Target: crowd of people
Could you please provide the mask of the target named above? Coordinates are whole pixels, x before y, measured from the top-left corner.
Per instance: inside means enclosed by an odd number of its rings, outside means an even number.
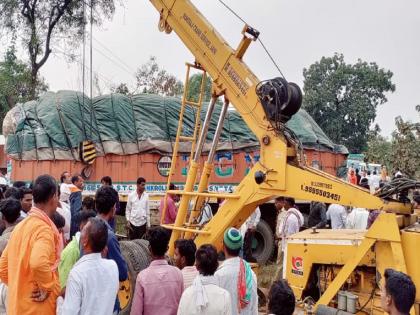
[[[366,189],[370,190],[371,193],[374,193],[392,180],[388,173],[386,166],[382,166],[379,171],[376,168],[371,171],[368,169],[360,171],[359,168],[349,167],[347,174],[347,181],[352,184],[357,185]],[[403,173],[401,172],[399,168],[396,168],[394,173],[393,178],[398,178],[403,177]]]
[[[23,183],[17,182],[6,190],[0,204],[2,219],[0,242],[0,314],[61,314],[65,315],[84,314],[119,314],[120,302],[118,297],[119,283],[128,279],[128,268],[115,233],[115,216],[120,206],[118,194],[112,186],[112,179],[108,176],[103,178],[94,198],[83,196],[84,180],[82,176],[63,172],[58,186],[55,178],[48,175],[39,176],[29,188]],[[218,253],[214,245],[206,244],[197,248],[193,240],[179,239],[175,241],[174,265],[169,264],[166,254],[169,247],[170,232],[162,227],[151,227],[149,203],[149,197],[145,190],[146,180],[140,176],[135,189],[128,197],[125,215],[128,239],[146,238],[149,242],[149,248],[152,259],[150,266],[140,272],[137,277],[130,314],[258,314],[257,278],[251,267],[253,260],[250,243],[261,215],[258,207],[240,229],[228,228],[223,234],[223,253]],[[282,266],[287,236],[298,232],[303,228],[305,219],[292,198],[277,197],[274,202],[278,213],[276,236],[279,240],[278,266]],[[349,214],[341,205],[330,205],[327,212],[323,203],[313,203],[308,221],[314,228],[323,228],[330,219],[332,228],[343,228],[351,224],[355,228],[363,227],[365,216],[360,209],[355,209]],[[385,273],[386,282],[383,289],[382,300],[384,309],[401,311],[407,308],[402,303],[413,303],[410,298],[414,287],[406,275],[390,270]],[[268,314],[292,315],[295,308],[295,296],[284,278],[280,267],[268,296]],[[161,210],[167,204],[163,222],[172,224],[177,216],[176,196],[168,195],[161,200]],[[402,283],[410,290],[403,301],[394,286]]]

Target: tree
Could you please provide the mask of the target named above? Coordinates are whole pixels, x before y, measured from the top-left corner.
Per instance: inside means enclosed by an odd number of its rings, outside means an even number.
[[[117,93],[125,95],[129,95],[132,94],[129,89],[126,83],[120,83],[118,86],[110,88],[112,93]]]
[[[79,43],[83,37],[84,27],[87,23],[83,8],[84,0],[2,0],[0,3],[0,27],[3,32],[10,32],[20,39],[23,45],[27,50],[29,57],[30,71],[30,88],[29,93],[33,99],[36,95],[36,91],[39,71],[48,59],[53,50],[52,45],[58,42],[60,37],[72,44],[70,47],[74,48],[74,44]],[[91,5],[93,14],[92,18],[93,24],[100,24],[104,18],[108,18],[112,16],[115,10],[114,0],[92,0],[86,4]]]
[[[196,73],[190,77],[189,84],[189,88],[188,99],[197,102],[199,98],[201,85],[202,75],[198,73]],[[207,102],[211,99],[212,87],[212,81],[211,79],[207,74],[204,89],[203,100],[201,101],[206,102]]]
[[[405,174],[411,177],[420,178],[420,166],[419,162],[420,150],[420,123],[412,123],[409,121],[405,121],[399,116],[395,118],[396,128],[392,135],[392,153],[393,167],[398,168]],[[418,111],[420,110],[416,107]]]
[[[14,47],[10,47],[6,52],[4,56],[4,60],[0,62],[0,122],[1,124],[6,113],[17,103],[22,103],[31,99],[31,92],[32,86],[31,75],[31,71],[28,65],[17,59]],[[35,91],[35,95],[37,96],[41,93],[47,90],[48,87],[45,83],[43,79],[38,77],[36,82]]]
[[[394,168],[393,167],[392,150],[392,146],[391,142],[384,137],[380,135],[380,127],[376,124],[374,128],[369,133],[367,147],[365,154],[366,161],[370,163],[375,163],[383,165],[386,165],[388,169]]]
[[[320,61],[313,64],[308,68],[303,70],[304,80],[304,101],[303,106],[325,132],[334,142],[346,145],[350,152],[359,153],[365,151],[368,138],[368,131],[376,116],[377,106],[387,101],[385,93],[395,91],[395,86],[391,80],[393,73],[378,66],[375,62],[368,63],[359,59],[356,64],[346,64],[342,54],[336,54],[332,57],[322,57]]]
[[[156,57],[152,56],[147,63],[141,66],[136,72],[137,88],[143,93],[157,94],[165,96],[180,96],[183,92],[183,83],[174,76],[163,69],[157,64]]]

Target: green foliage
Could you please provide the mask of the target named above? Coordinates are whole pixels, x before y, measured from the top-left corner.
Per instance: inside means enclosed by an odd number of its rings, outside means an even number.
[[[143,93],[157,94],[165,96],[178,96],[182,95],[183,91],[183,83],[174,76],[163,69],[157,64],[156,57],[152,56],[147,63],[141,66],[136,72],[137,88]]]
[[[392,153],[393,167],[398,168],[405,174],[411,177],[420,178],[420,165],[419,161],[420,153],[420,123],[412,123],[409,121],[404,121],[399,115],[395,120],[397,129],[392,133]]]
[[[126,83],[121,83],[116,87],[111,89],[112,94],[113,93],[117,93],[125,95],[130,95],[131,93]]]
[[[304,80],[304,101],[303,106],[331,139],[335,142],[346,145],[350,152],[359,153],[366,150],[369,128],[376,116],[376,108],[387,101],[385,93],[395,91],[395,86],[391,80],[393,74],[390,70],[380,69],[375,62],[368,63],[359,59],[356,64],[346,64],[342,54],[336,54],[332,57],[322,57],[320,61],[313,64],[308,68],[303,70]]]
[[[366,161],[370,163],[375,163],[383,165],[386,165],[388,169],[393,169],[392,164],[393,166],[392,153],[392,146],[391,142],[384,137],[380,135],[380,127],[376,124],[373,130],[372,129],[369,133],[366,152],[364,153]]]
[[[190,77],[189,85],[188,98],[190,100],[195,101],[193,102],[198,102],[200,91],[202,79],[202,75],[198,73],[196,73]],[[212,87],[212,81],[210,77],[206,75],[206,79],[204,87],[203,102],[207,102],[211,99]]]
[[[30,69],[26,64],[16,58],[15,49],[11,46],[4,55],[4,59],[0,63],[0,123],[2,126],[2,122],[5,115],[16,103],[21,103],[31,99],[31,73]],[[35,94],[37,96],[44,91],[46,91],[48,87],[42,79],[38,79],[36,83]]]
[[[101,24],[103,19],[111,17],[115,10],[114,0],[100,0],[83,2],[86,0],[0,0],[0,31],[5,34],[11,34],[21,42],[23,47],[27,49],[29,62],[31,71],[31,87],[30,91],[31,97],[35,97],[36,93],[37,78],[39,70],[46,62],[53,49],[52,46],[65,41],[73,50],[75,45],[80,43],[83,38],[83,33],[84,27],[87,23],[87,15],[83,15],[83,3],[86,3],[85,9],[86,13],[90,12],[90,4],[92,7],[92,20],[94,24]]]

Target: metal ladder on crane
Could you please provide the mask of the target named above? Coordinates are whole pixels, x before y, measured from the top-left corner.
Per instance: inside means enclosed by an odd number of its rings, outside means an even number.
[[[206,71],[196,64],[186,63],[186,75],[184,88],[180,110],[177,130],[175,142],[173,148],[170,171],[169,171],[167,179],[167,191],[165,195],[163,207],[160,220],[161,225],[164,224],[164,220],[166,216],[168,192],[170,189],[170,184],[172,183],[172,179],[175,174],[178,157],[180,142],[190,142],[191,146],[190,161],[192,161],[196,147],[197,137],[200,130],[201,120],[200,116],[201,112],[204,92],[207,76]],[[190,75],[192,69],[201,71],[200,91],[197,102],[189,99]],[[191,108],[195,111],[195,120],[192,135],[186,135],[184,128],[184,116],[189,106]]]
[[[161,226],[166,228],[172,230],[171,239],[171,243],[181,237],[190,238],[198,234],[210,234],[211,232],[201,228],[195,223],[196,219],[200,212],[206,198],[238,199],[240,196],[236,194],[231,194],[211,193],[207,191],[210,177],[213,170],[213,163],[217,146],[223,127],[224,120],[229,106],[229,102],[226,98],[222,106],[212,143],[207,159],[204,164],[201,172],[199,175],[200,160],[209,127],[218,97],[219,95],[213,94],[206,111],[206,117],[201,125],[199,113],[196,114],[195,128],[192,136],[185,136],[183,133],[183,125],[185,110],[186,106],[194,106],[201,111],[201,104],[203,99],[205,79],[205,70],[192,64],[187,64],[187,73],[185,87],[180,112],[176,141],[173,150],[173,155],[170,172],[168,177],[167,188],[164,200],[163,209],[161,215]],[[180,141],[192,141],[189,167],[187,177],[183,191],[177,190],[170,190],[169,187],[176,168],[176,163]],[[201,83],[199,100],[195,103],[188,100],[189,74],[191,67],[202,70],[203,74]],[[164,219],[166,215],[168,194],[176,194],[181,195],[181,200],[175,222],[174,224],[165,224]],[[188,217],[190,205],[190,201],[194,201],[194,206]],[[199,176],[198,190],[194,190],[198,174]],[[200,133],[199,137],[197,138],[198,133]]]

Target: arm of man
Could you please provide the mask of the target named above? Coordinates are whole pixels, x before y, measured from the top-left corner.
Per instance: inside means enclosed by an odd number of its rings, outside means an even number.
[[[62,289],[65,288],[71,269],[80,257],[80,252],[78,247],[72,241],[62,253],[60,261],[58,268],[59,279],[60,281],[60,285]]]
[[[8,248],[7,245],[3,252],[0,259],[0,280],[7,285],[8,283]]]
[[[133,300],[131,308],[130,315],[136,315],[143,314],[143,302],[144,296],[143,289],[140,278],[140,273],[138,277],[137,277]]]
[[[128,277],[127,265],[126,262],[121,253],[118,241],[115,237],[112,237],[108,242],[108,259],[111,259],[115,261],[117,265],[119,274],[119,281],[125,281]]]
[[[132,209],[132,202],[130,197],[132,196],[130,195],[129,194],[126,206],[126,217],[127,223],[130,222],[130,218]]]
[[[33,276],[34,281],[38,284],[41,289],[48,291],[52,290],[56,284],[55,279],[50,260],[50,257],[55,255],[55,248],[54,237],[52,233],[49,228],[45,227],[39,233],[36,238],[31,251],[29,261],[29,268]]]
[[[324,228],[327,224],[326,208],[325,204],[321,204],[320,207],[320,215],[321,221],[315,226],[318,228]]]
[[[175,221],[177,213],[177,208],[175,203],[173,199],[169,198],[168,197],[168,202],[167,209],[169,217],[172,220],[170,221]]]
[[[257,207],[254,213],[255,213],[254,220],[253,219],[252,229],[256,229],[259,222],[260,222],[261,216],[261,212],[259,208],[260,207]]]
[[[146,209],[146,213],[147,227],[150,228],[151,226],[150,208],[149,200],[149,197],[147,194],[145,204]]]
[[[223,315],[233,315],[232,312],[232,306],[230,294],[227,290],[224,295],[224,299],[225,301],[224,306]]]
[[[82,291],[78,282],[72,273],[70,273],[67,284],[65,293],[65,297],[64,302],[61,309],[61,315],[70,315],[79,314],[81,307],[82,299],[81,295]]]

